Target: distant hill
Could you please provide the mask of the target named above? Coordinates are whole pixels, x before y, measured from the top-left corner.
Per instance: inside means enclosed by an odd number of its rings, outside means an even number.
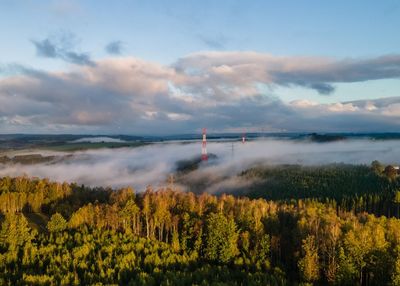
[[[201,140],[201,133],[197,134],[188,134],[166,135],[160,136],[156,135],[152,136],[120,135],[111,135],[93,134],[89,135],[83,134],[79,135],[67,134],[60,134],[56,135],[46,134],[0,134],[0,151],[15,150],[38,148],[65,151],[71,151],[98,148],[134,147],[154,142],[189,141]],[[283,140],[308,140],[321,143],[339,141],[349,139],[391,140],[400,140],[400,133],[313,133],[289,132],[285,133],[281,132],[279,133],[246,133],[246,140],[249,141],[265,138],[273,138]],[[209,141],[239,141],[242,137],[242,133],[211,133],[206,135]],[[102,137],[104,140],[97,140]]]
[[[191,159],[178,161],[176,164],[176,171],[179,172],[184,173],[192,171],[198,169],[200,165],[203,161],[202,162],[201,156],[195,156],[197,157]],[[218,158],[217,155],[213,154],[208,154],[208,161],[212,161],[217,159]]]
[[[325,142],[330,142],[341,141],[346,139],[346,137],[342,135],[328,134],[322,134],[312,133],[305,137],[314,142],[324,143]]]
[[[72,151],[99,148],[134,147],[138,145],[143,145],[143,137],[126,135],[114,135],[110,136],[106,135],[73,135],[69,134],[55,135],[42,134],[38,135],[33,134],[8,134],[4,135],[0,135],[0,151],[30,149],[49,149],[59,151]],[[100,143],[95,140],[99,138],[110,138],[108,140],[103,139]],[[92,137],[94,143],[89,142]],[[86,142],[80,142],[83,138]]]

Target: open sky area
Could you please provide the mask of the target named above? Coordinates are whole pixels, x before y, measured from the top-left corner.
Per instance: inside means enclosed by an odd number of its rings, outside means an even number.
[[[0,0],[0,133],[80,133],[113,134],[162,134],[195,133],[206,127],[212,132],[398,132],[400,127],[400,1],[368,1],[236,1],[232,0],[176,1],[64,1]]]

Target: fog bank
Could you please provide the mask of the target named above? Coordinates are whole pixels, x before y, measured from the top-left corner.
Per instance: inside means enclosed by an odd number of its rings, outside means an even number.
[[[285,164],[318,165],[334,163],[361,164],[370,164],[374,159],[386,164],[400,164],[400,140],[379,141],[367,140],[349,140],[327,143],[314,143],[303,141],[261,139],[244,143],[238,142],[209,142],[208,147],[208,152],[217,155],[217,159],[201,164],[200,168],[184,176],[186,182],[202,180],[207,181],[207,191],[217,192],[226,188],[238,187],[245,188],[248,182],[239,181],[235,175],[256,164],[264,164],[268,165]],[[105,186],[118,187],[131,186],[138,191],[142,191],[149,184],[156,186],[165,184],[167,176],[175,172],[177,162],[199,156],[201,151],[201,142],[195,142],[183,143],[175,142],[173,143],[159,143],[133,148],[105,149],[74,152],[72,156],[56,162],[30,165],[12,164],[0,164],[0,176],[17,176],[25,174],[29,176],[44,177],[54,180],[72,182],[93,186]]]

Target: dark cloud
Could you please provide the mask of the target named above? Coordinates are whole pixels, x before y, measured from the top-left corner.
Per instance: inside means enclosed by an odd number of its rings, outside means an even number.
[[[122,53],[123,49],[123,42],[121,41],[112,41],[106,45],[105,50],[108,54],[113,55],[120,55]]]
[[[228,42],[228,38],[220,34],[221,35],[213,36],[199,35],[198,37],[207,47],[212,49],[219,50],[225,49],[226,45]]]
[[[86,53],[78,53],[70,51],[66,52],[60,57],[63,58],[65,61],[70,62],[79,65],[89,65],[93,66],[94,64],[94,63],[90,58],[90,56]]]
[[[60,59],[65,61],[71,63],[79,65],[86,65],[93,66],[94,64],[90,57],[88,53],[83,53],[77,52],[73,50],[75,45],[74,40],[75,36],[71,34],[61,33],[55,36],[46,38],[42,40],[33,40],[31,41],[35,47],[36,51],[36,54],[40,57],[56,59]]]
[[[58,55],[56,48],[56,47],[49,39],[45,39],[41,41],[32,40],[32,42],[34,45],[35,46],[37,55],[41,57],[54,58],[56,58]]]
[[[335,88],[331,85],[326,83],[315,83],[310,85],[311,88],[318,91],[320,94],[324,95],[328,95],[334,92]]]
[[[208,87],[213,84],[224,85],[236,85],[239,83],[248,83],[252,84],[256,83],[275,84],[286,86],[290,86],[295,85],[313,89],[324,95],[332,93],[334,90],[333,83],[361,82],[363,81],[394,78],[400,78],[400,55],[388,55],[380,57],[368,59],[354,59],[336,60],[329,58],[303,57],[279,57],[266,54],[251,52],[201,52],[179,59],[174,66],[177,71],[189,74],[195,74],[204,79],[196,88]]]
[[[277,81],[283,83],[290,82],[312,88],[316,90],[321,94],[329,94],[333,92],[335,88],[330,83],[340,83],[361,82],[370,80],[374,80],[394,78],[400,78],[400,55],[390,55],[369,59],[362,59],[358,60],[354,59],[338,61],[326,60],[316,64],[314,69],[312,60],[309,67],[305,66],[302,70],[300,69],[275,73]]]

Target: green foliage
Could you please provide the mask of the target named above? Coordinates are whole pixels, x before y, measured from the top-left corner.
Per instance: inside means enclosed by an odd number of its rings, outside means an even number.
[[[387,166],[385,171],[385,167],[375,160],[370,166],[336,164],[321,166],[309,166],[287,165],[272,167],[265,166],[261,167],[255,167],[244,171],[241,175],[243,179],[252,180],[256,182],[242,193],[251,198],[263,198],[267,199],[288,201],[297,199],[307,199],[316,200],[333,204],[341,211],[369,212],[378,215],[392,216],[395,212],[397,217],[400,217],[400,206],[394,202],[395,193],[400,187],[400,177],[392,166]]]
[[[304,254],[303,258],[299,260],[298,264],[301,275],[306,282],[312,282],[318,280],[319,276],[319,261],[318,250],[316,247],[315,237],[310,235],[303,241],[302,250]]]
[[[0,236],[0,245],[5,248],[10,248],[8,249],[14,250],[25,245],[25,243],[30,243],[33,238],[34,234],[33,234],[28,226],[28,222],[24,216],[21,214],[10,213],[5,215],[5,220],[2,225]]]
[[[228,262],[234,257],[238,254],[238,250],[237,245],[238,234],[236,229],[236,225],[233,219],[228,219],[221,213],[217,213],[215,214],[210,214],[208,218],[206,223],[207,227],[206,240],[206,246],[204,251],[206,258],[216,261],[220,261],[224,263]]]
[[[135,195],[132,189],[113,190],[98,188],[94,189],[25,178],[0,178],[0,208],[1,212],[0,253],[0,285],[222,285],[283,285],[305,283],[300,285],[399,285],[400,220],[395,217],[387,218],[364,213],[371,209],[373,213],[386,212],[396,215],[397,179],[390,181],[382,174],[366,173],[364,168],[355,168],[350,174],[361,174],[356,179],[372,180],[380,188],[385,188],[382,194],[375,194],[373,190],[366,190],[366,194],[347,198],[341,197],[341,203],[335,200],[307,199],[298,199],[290,201],[268,201],[261,199],[238,198],[230,195],[213,196],[207,194],[197,195],[175,191],[167,188],[153,190],[149,187],[146,193]],[[329,185],[323,190],[316,187],[322,182],[335,182],[335,177],[346,186],[350,179],[341,171],[337,171],[322,171],[318,174],[324,177],[316,184],[312,183],[318,176],[303,170],[297,171],[299,178],[293,177],[290,172],[285,180],[294,179],[286,191],[298,184],[300,192],[314,188],[316,194],[329,191]],[[342,209],[343,200],[351,212]],[[340,187],[337,192],[345,192]]]
[[[382,163],[376,160],[375,160],[371,163],[371,167],[374,172],[379,175],[381,175],[384,171],[385,168],[382,164]]]
[[[396,191],[394,195],[394,197],[393,202],[397,204],[400,204],[400,191]]]
[[[305,166],[291,165],[272,167],[256,167],[245,171],[240,175],[247,179],[258,179],[258,183],[246,190],[246,194],[251,197],[260,197],[277,200],[312,198],[329,198],[341,201],[341,199],[363,194],[381,194],[396,187],[396,182],[389,182],[383,177],[375,173],[372,169],[366,166],[334,164],[332,165],[309,167]]]
[[[399,258],[400,250],[400,246],[398,246],[396,250],[397,256],[395,261],[394,268],[391,279],[392,279],[392,285],[400,285],[400,256]]]
[[[176,232],[173,232],[172,236],[172,240],[171,245],[173,251],[175,252],[179,252],[180,248],[179,240],[179,236],[178,232],[174,231]]]
[[[263,234],[265,235],[262,235],[259,241],[259,242],[256,255],[257,259],[257,260],[263,267],[268,269],[269,268],[270,258],[270,238],[268,234]]]
[[[338,285],[346,285],[350,286],[356,284],[357,278],[357,269],[355,264],[351,257],[346,255],[343,248],[340,248],[339,253],[339,258],[338,256],[339,262],[338,272],[337,274],[336,281]]]
[[[57,213],[53,215],[52,215],[47,225],[47,228],[49,232],[57,232],[64,231],[67,227],[67,223],[63,216],[61,214]]]

